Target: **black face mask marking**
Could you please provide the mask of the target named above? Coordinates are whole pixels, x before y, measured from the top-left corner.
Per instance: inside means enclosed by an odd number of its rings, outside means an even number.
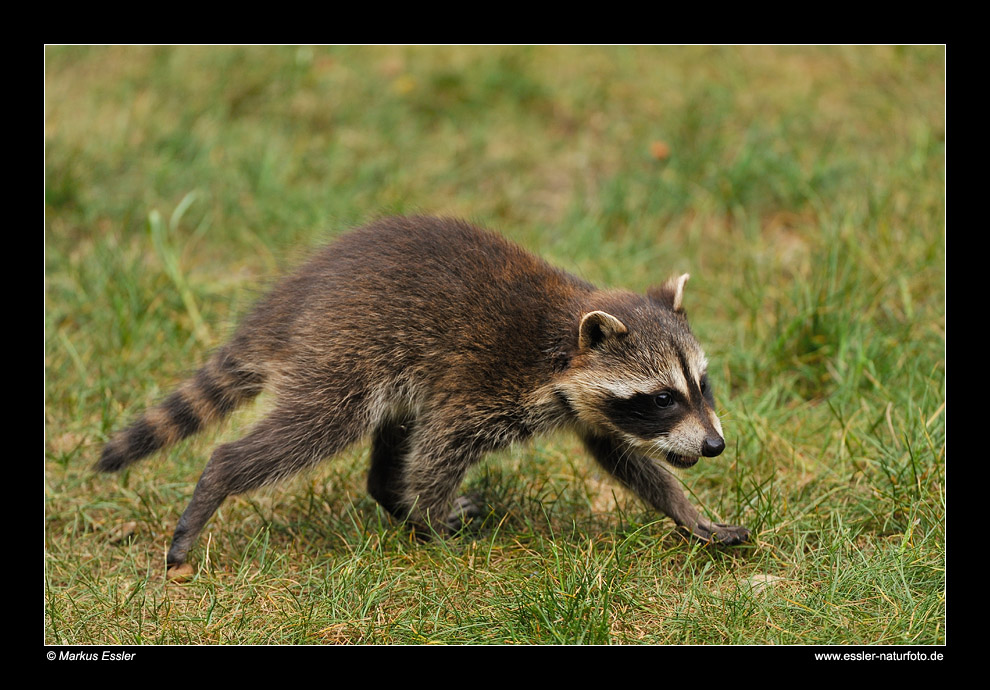
[[[691,407],[680,393],[665,390],[650,394],[646,393],[637,394],[629,398],[612,398],[605,402],[605,412],[610,421],[619,429],[638,438],[649,440],[667,434],[691,411]],[[667,405],[658,404],[658,400]]]

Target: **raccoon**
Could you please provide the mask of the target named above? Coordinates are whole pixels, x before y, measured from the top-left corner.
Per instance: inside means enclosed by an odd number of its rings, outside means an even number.
[[[452,533],[478,509],[456,493],[467,470],[488,452],[542,433],[569,428],[578,434],[594,459],[622,484],[701,541],[734,546],[750,538],[747,528],[710,522],[691,505],[667,466],[685,468],[722,452],[725,446],[702,349],[689,329],[682,303],[687,274],[675,277],[641,295],[619,290],[602,290],[552,266],[496,234],[453,218],[402,217],[383,219],[342,236],[278,284],[250,312],[230,339],[188,381],[106,443],[96,469],[112,472],[214,424],[265,389],[272,393],[273,409],[242,438],[216,447],[176,528],[166,560],[171,572],[183,564],[203,526],[227,497],[268,485],[304,470],[371,436],[371,457],[367,489],[386,511],[424,535]]]

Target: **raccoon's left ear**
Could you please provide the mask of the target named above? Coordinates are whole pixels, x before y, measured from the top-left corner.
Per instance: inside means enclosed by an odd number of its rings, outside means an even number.
[[[593,311],[583,315],[579,328],[579,349],[584,350],[594,348],[610,338],[626,334],[629,330],[618,318],[604,311]]]
[[[679,314],[683,312],[682,302],[685,284],[689,278],[689,274],[685,273],[677,277],[672,277],[659,286],[650,287],[647,291],[647,296],[654,300],[668,307]]]

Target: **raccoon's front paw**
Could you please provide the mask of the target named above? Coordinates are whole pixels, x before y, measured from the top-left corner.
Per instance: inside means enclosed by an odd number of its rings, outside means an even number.
[[[689,534],[705,543],[723,546],[734,546],[750,541],[750,532],[746,527],[717,523],[697,524]],[[688,532],[682,526],[681,531]]]
[[[750,541],[750,531],[745,527],[718,523],[713,533],[712,538],[715,543],[731,546],[742,544]]]
[[[449,533],[455,533],[459,531],[473,520],[482,516],[482,512],[478,506],[476,500],[467,496],[460,496],[453,501],[450,511],[445,522],[445,526]]]

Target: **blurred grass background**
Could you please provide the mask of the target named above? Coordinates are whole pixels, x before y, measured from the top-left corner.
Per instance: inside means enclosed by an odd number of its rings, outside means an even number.
[[[45,392],[46,642],[75,644],[568,643],[761,644],[944,643],[945,373],[945,51],[943,47],[71,47],[46,48],[45,181],[46,225]],[[686,485],[711,515],[754,529],[754,546],[722,552],[683,543],[666,520],[623,493],[589,462],[573,438],[552,438],[504,452],[472,474],[467,485],[487,501],[491,514],[475,533],[444,544],[412,545],[363,491],[368,449],[361,447],[278,490],[228,500],[191,555],[199,573],[188,585],[164,585],[162,573],[167,542],[214,443],[242,431],[262,407],[117,477],[95,477],[90,469],[110,432],[162,395],[223,339],[268,281],[339,231],[392,212],[457,215],[489,226],[594,283],[641,289],[679,270],[692,273],[685,304],[707,353],[727,436],[728,452],[683,474]]]

